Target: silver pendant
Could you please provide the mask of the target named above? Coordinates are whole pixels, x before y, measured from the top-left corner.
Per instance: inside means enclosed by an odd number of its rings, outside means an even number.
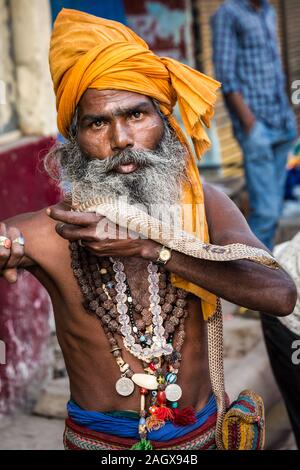
[[[134,385],[133,381],[129,378],[125,377],[121,377],[116,383],[115,387],[118,394],[125,397],[129,396],[133,393],[134,389]]]
[[[171,384],[166,386],[165,392],[167,400],[172,402],[176,402],[181,398],[182,394],[182,390],[180,386],[176,384]]]

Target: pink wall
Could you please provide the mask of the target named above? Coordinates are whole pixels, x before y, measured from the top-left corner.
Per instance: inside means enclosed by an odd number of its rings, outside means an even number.
[[[10,285],[4,280],[0,278],[0,340],[5,342],[6,356],[6,364],[0,364],[0,413],[9,413],[21,406],[29,406],[34,399],[44,379],[47,375],[49,358],[48,353],[49,328],[48,324],[49,300],[47,292],[29,273],[23,272],[16,284]],[[8,150],[0,153],[0,221],[23,212],[35,211],[55,202],[58,198],[58,193],[53,184],[41,170],[38,162],[43,154],[54,142],[53,138],[29,139]]]

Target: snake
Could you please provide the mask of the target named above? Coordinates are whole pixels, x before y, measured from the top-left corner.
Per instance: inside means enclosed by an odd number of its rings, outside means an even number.
[[[151,239],[171,249],[192,257],[209,261],[222,262],[241,260],[247,260],[274,269],[279,269],[280,265],[272,255],[264,249],[250,246],[241,243],[237,243],[221,246],[204,242],[189,232],[173,227],[162,220],[154,217],[136,206],[128,203],[124,200],[111,197],[95,197],[84,202],[73,206],[76,211],[83,212],[94,212],[125,229],[133,229],[139,236]],[[217,407],[217,417],[215,433],[215,440],[218,449],[224,449],[222,435],[223,423],[227,410],[224,373],[223,342],[223,318],[220,298],[217,298],[215,313],[207,320],[208,344],[208,360],[212,389],[216,399]]]

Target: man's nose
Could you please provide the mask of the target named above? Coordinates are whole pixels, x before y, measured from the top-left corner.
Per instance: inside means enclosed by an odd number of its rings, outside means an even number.
[[[132,133],[129,127],[126,123],[122,123],[118,122],[112,126],[111,135],[111,148],[114,152],[123,150],[127,148],[131,148],[134,146],[134,142]]]

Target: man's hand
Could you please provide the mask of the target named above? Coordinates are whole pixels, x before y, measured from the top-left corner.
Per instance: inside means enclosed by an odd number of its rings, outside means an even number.
[[[0,276],[3,276],[9,283],[13,283],[17,281],[17,267],[19,266],[20,262],[24,256],[24,246],[19,243],[13,241],[19,237],[23,237],[19,229],[15,227],[11,227],[3,223],[0,223],[0,237],[6,237],[8,241],[4,247],[1,243],[0,250]]]
[[[116,225],[103,216],[93,212],[85,213],[66,211],[53,207],[47,209],[47,214],[53,219],[60,222],[56,226],[56,231],[61,237],[70,241],[76,241],[80,240],[82,245],[96,256],[107,257],[130,257],[135,256],[154,261],[157,259],[159,250],[161,245],[153,240],[137,238],[137,234],[130,233]]]
[[[256,121],[256,119],[254,115],[250,112],[246,119],[244,120],[243,125],[245,133],[248,135],[252,132],[251,131],[255,125]]]
[[[256,120],[255,116],[245,101],[241,93],[239,92],[231,92],[226,95],[226,99],[229,105],[235,112],[241,123],[246,134],[249,135],[254,125]]]

